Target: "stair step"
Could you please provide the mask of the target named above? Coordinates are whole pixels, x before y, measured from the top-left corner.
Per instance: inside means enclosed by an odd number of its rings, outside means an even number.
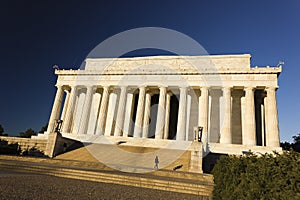
[[[117,184],[139,187],[170,191],[183,193],[194,194],[205,196],[211,196],[213,188],[213,185],[210,181],[203,185],[203,180],[198,183],[193,182],[181,179],[181,180],[175,178],[169,177],[167,181],[166,178],[162,178],[158,176],[150,175],[153,177],[143,177],[142,175],[122,173],[122,172],[100,170],[96,171],[84,170],[72,168],[68,168],[59,166],[54,166],[48,163],[42,163],[44,164],[36,163],[32,164],[31,162],[17,161],[0,160],[0,169],[5,170],[9,169],[14,171],[36,173],[68,178],[101,182]]]

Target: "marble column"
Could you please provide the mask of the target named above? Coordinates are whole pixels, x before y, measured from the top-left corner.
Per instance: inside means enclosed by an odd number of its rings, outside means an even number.
[[[104,135],[107,136],[111,136],[113,130],[114,122],[115,111],[117,99],[117,94],[113,92],[111,92],[109,96],[109,102],[108,104],[107,113],[105,127]]]
[[[94,135],[96,130],[97,119],[99,112],[100,103],[101,97],[101,95],[98,91],[97,93],[97,88],[94,88],[93,96],[92,101],[90,112],[89,120],[88,125],[87,134],[89,134]]]
[[[145,106],[145,110],[143,122],[143,138],[147,138],[149,133],[149,123],[150,117],[151,101],[151,93],[149,92],[146,93]]]
[[[68,133],[70,132],[70,128],[73,116],[75,104],[76,100],[77,88],[76,86],[72,86],[71,89],[70,97],[68,105],[68,108],[66,113],[65,120],[63,123],[63,131],[64,133]]]
[[[261,126],[262,124],[261,129],[262,145],[262,146],[266,146],[265,139],[265,108],[263,104],[261,104]]]
[[[103,135],[105,130],[106,115],[109,97],[109,88],[108,86],[104,86],[103,88],[103,92],[102,97],[100,108],[98,121],[98,125],[96,130],[96,134],[99,135]]]
[[[65,121],[65,116],[67,111],[70,95],[70,91],[66,89],[67,90],[64,90],[66,94],[65,101],[64,99],[64,104],[61,116],[61,120]]]
[[[126,107],[124,120],[123,133],[123,137],[128,137],[128,136],[131,132],[132,117],[133,113],[133,94],[130,92],[127,93]]]
[[[84,106],[81,119],[81,123],[79,131],[80,134],[86,134],[87,130],[89,117],[91,105],[92,101],[91,103],[93,92],[94,94],[93,86],[87,86],[87,90],[84,103]]]
[[[121,136],[123,131],[124,117],[125,110],[126,98],[127,88],[126,86],[122,86],[121,89],[119,101],[118,108],[117,116],[116,121],[114,136]]]
[[[134,131],[134,135],[132,136],[140,138],[142,135],[142,128],[143,118],[145,98],[145,87],[143,86],[139,88],[139,97],[138,101],[136,117]]]
[[[209,91],[208,87],[201,87],[200,90],[201,91],[201,95],[199,98],[199,111],[198,126],[204,127],[203,128],[202,133],[202,137],[203,149],[206,151],[208,139],[208,102],[209,94],[208,96]]]
[[[159,99],[158,110],[157,115],[157,119],[155,132],[155,139],[162,139],[163,137],[164,132],[165,118],[165,112],[166,94],[166,87],[160,87],[159,90],[160,90]]]
[[[176,140],[180,141],[184,141],[185,139],[186,123],[186,119],[187,101],[187,88],[180,88],[180,97],[178,113],[178,118],[177,131]]]
[[[72,127],[70,131],[73,134],[79,134],[79,132],[82,116],[84,104],[85,99],[86,95],[83,88],[79,88],[81,89],[78,89],[78,94],[76,104],[74,111],[74,115],[73,122],[71,126]]]
[[[245,102],[243,110],[244,112],[242,117],[243,123],[241,123],[245,126],[243,129],[243,144],[246,145],[256,145],[256,136],[255,117],[254,97],[254,88],[252,87],[245,87]]]
[[[63,97],[64,90],[63,92],[62,86],[57,86],[57,90],[55,98],[53,105],[52,110],[49,121],[49,124],[47,129],[47,133],[50,133],[54,131],[55,127],[55,120],[59,119],[59,117],[61,109]]]
[[[267,94],[265,107],[267,116],[266,119],[266,146],[275,147],[279,147],[280,143],[279,136],[278,119],[278,115],[276,97],[276,88],[274,87],[267,87],[266,90]]]
[[[169,131],[170,115],[170,104],[172,93],[170,92],[168,92],[166,98],[166,104],[165,119],[164,133],[164,137],[162,138],[167,139],[168,139],[169,135]]]
[[[189,93],[187,96],[187,104],[186,119],[186,126],[185,137],[185,141],[188,141],[189,139],[189,135],[190,121],[191,109],[191,105],[192,101],[191,96]]]
[[[231,125],[231,88],[225,87],[227,88],[223,88],[223,95],[225,102],[224,119],[221,132],[220,143],[227,144],[232,144],[232,140]]]

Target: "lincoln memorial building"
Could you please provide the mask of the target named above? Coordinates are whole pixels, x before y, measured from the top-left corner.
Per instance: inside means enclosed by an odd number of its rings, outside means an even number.
[[[200,139],[203,145],[203,151],[219,154],[231,154],[240,155],[247,151],[263,153],[281,150],[280,146],[276,94],[278,86],[278,77],[281,71],[281,66],[272,67],[268,66],[261,67],[251,66],[249,54],[235,55],[181,56],[158,56],[123,58],[86,58],[83,68],[74,70],[55,70],[55,74],[58,76],[56,85],[57,89],[47,131],[41,137],[46,137],[50,133],[55,131],[55,124],[58,119],[62,119],[61,133],[63,137],[73,139],[84,138],[88,140],[96,135],[111,141],[123,140],[129,143],[157,147],[165,142],[186,143]],[[202,133],[198,138],[197,132],[200,126]],[[138,143],[134,141],[145,141]]]

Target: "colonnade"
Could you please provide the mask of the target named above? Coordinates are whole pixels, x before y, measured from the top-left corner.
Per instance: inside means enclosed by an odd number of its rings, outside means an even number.
[[[109,136],[121,136],[128,137],[130,133],[131,121],[133,117],[134,99],[133,89],[138,90],[138,96],[134,126],[133,127],[132,136],[136,138],[149,138],[149,130],[151,102],[151,96],[153,91],[146,86],[135,87],[121,86],[115,86],[119,92],[112,92],[112,86],[65,86],[57,85],[57,90],[50,118],[47,133],[53,132],[56,119],[63,119],[62,133],[102,135]],[[188,140],[188,126],[203,126],[202,142],[209,142],[209,124],[214,122],[209,115],[210,106],[209,101],[211,88],[207,87],[193,87],[193,90],[198,90],[200,95],[198,100],[198,124],[190,124],[188,120],[189,118],[188,96],[189,88],[185,87],[179,87],[179,104],[178,108],[176,140],[181,141]],[[271,146],[275,147],[279,146],[278,118],[276,100],[276,87],[266,87],[263,89],[266,94],[264,101],[263,123],[265,146]],[[257,145],[256,134],[255,103],[254,98],[255,87],[243,87],[244,95],[241,105],[242,145]],[[159,95],[155,135],[154,139],[169,139],[170,110],[172,93],[167,86],[156,86],[159,91]],[[224,118],[220,133],[219,143],[228,144],[232,144],[233,139],[232,122],[232,91],[235,87],[223,87],[222,90],[224,101]],[[64,91],[66,94],[64,99]]]

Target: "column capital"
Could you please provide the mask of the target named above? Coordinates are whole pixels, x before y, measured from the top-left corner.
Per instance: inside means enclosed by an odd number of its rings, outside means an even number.
[[[148,95],[153,96],[155,93],[154,94],[152,90],[146,90],[146,94],[150,94]]]
[[[267,91],[275,91],[279,88],[278,87],[270,86],[268,87],[267,88],[266,86],[265,91],[269,92]]]
[[[254,91],[255,87],[251,86],[245,86],[244,89],[246,91]]]
[[[207,86],[200,86],[200,89],[207,89],[207,90],[211,87]]]
[[[233,88],[231,87],[222,87],[222,90],[231,90]]]
[[[71,88],[67,85],[56,85],[57,88],[61,88],[62,89],[66,92],[70,92]]]
[[[222,91],[227,93],[231,92],[232,87],[224,87],[223,86]]]
[[[137,89],[132,87],[132,86],[127,86],[127,93],[132,93]]]
[[[104,91],[108,91],[110,88],[110,86],[104,85],[106,86],[102,86],[102,87]]]
[[[58,84],[54,85],[58,88],[62,88],[64,86],[59,84]]]
[[[97,88],[93,85],[88,85],[85,87],[89,90],[94,90],[92,89]]]
[[[146,86],[140,86],[137,88],[141,91],[146,91]]]
[[[162,91],[166,91],[167,89],[167,87],[162,86],[158,88],[160,89],[158,90]]]
[[[127,89],[128,86],[126,85],[121,85],[118,87],[122,90]]]
[[[157,87],[160,88],[167,88],[169,86],[165,84],[158,84]]]
[[[181,90],[187,90],[189,88],[187,87],[183,86],[178,88]]]
[[[171,91],[167,91],[167,95],[172,96],[173,96],[173,93]]]
[[[78,85],[70,85],[71,89],[77,89],[78,87]]]
[[[98,88],[97,86],[93,86],[92,88],[93,92],[96,92]]]
[[[209,87],[207,86],[200,86],[200,91],[203,92],[209,91]]]

